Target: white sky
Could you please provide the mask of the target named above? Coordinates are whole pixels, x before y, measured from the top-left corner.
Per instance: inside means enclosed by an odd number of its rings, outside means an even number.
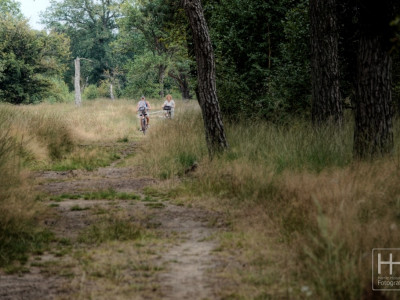
[[[46,8],[50,6],[50,0],[18,0],[21,4],[20,8],[24,16],[29,19],[29,23],[32,28],[35,29],[40,30],[45,29],[43,25],[39,24],[39,13],[45,11]]]

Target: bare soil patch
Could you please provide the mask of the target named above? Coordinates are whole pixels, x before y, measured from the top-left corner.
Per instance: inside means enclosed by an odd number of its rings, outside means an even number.
[[[167,199],[144,199],[143,190],[146,186],[157,184],[155,179],[138,177],[138,167],[117,167],[118,163],[136,149],[132,146],[130,151],[124,152],[120,159],[109,166],[92,171],[75,170],[71,171],[44,171],[35,173],[37,188],[42,192],[51,196],[65,194],[74,195],[111,189],[117,192],[137,193],[143,198],[137,200],[75,199],[65,199],[58,201],[46,200],[49,207],[49,214],[45,216],[43,222],[55,235],[58,242],[50,252],[33,255],[28,263],[26,272],[15,274],[0,273],[0,299],[92,299],[216,299],[218,292],[218,281],[210,271],[220,262],[212,255],[217,243],[211,238],[217,229],[210,227],[210,220],[220,217],[213,212],[171,204]],[[148,237],[144,237],[134,241],[114,241],[99,245],[88,245],[78,242],[78,238],[83,231],[105,217],[111,217],[115,215],[123,215],[125,219],[149,231]]]

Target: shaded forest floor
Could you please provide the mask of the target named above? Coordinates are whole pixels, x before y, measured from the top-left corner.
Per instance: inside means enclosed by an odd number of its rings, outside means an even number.
[[[41,194],[41,199],[48,208],[41,218],[41,222],[55,235],[53,241],[46,251],[32,255],[25,266],[16,266],[0,271],[0,299],[200,299],[215,298],[224,284],[222,279],[214,276],[216,268],[223,269],[226,262],[214,255],[217,243],[213,237],[215,233],[221,229],[222,217],[215,212],[173,204],[166,195],[154,188],[159,183],[151,178],[142,178],[137,175],[140,166],[123,167],[124,160],[135,152],[136,143],[126,143],[120,150],[120,158],[108,166],[91,171],[76,170],[68,171],[39,171],[34,173],[34,182]]]

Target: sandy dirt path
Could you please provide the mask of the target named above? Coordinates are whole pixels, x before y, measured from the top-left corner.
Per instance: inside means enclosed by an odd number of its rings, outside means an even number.
[[[74,199],[65,199],[61,202],[55,203],[48,200],[53,212],[44,220],[44,224],[55,233],[56,237],[75,241],[80,232],[97,221],[94,211],[109,210],[122,211],[145,227],[154,228],[164,237],[175,236],[167,242],[168,246],[155,247],[149,264],[160,267],[153,267],[157,272],[147,273],[145,287],[133,288],[129,281],[138,281],[138,276],[127,263],[121,264],[121,272],[125,281],[113,281],[106,294],[96,290],[102,289],[102,281],[97,282],[95,277],[87,279],[89,272],[81,263],[82,259],[70,254],[60,257],[53,253],[43,253],[31,259],[24,273],[10,274],[0,271],[0,299],[68,299],[72,296],[79,299],[93,298],[104,299],[135,299],[217,299],[218,281],[213,275],[212,270],[218,262],[212,254],[217,245],[212,238],[217,229],[210,227],[210,221],[218,217],[212,212],[171,204],[166,198],[159,202],[159,210],[142,201],[112,200],[98,199],[94,200]],[[151,178],[141,178],[137,175],[138,167],[118,167],[117,165],[136,149],[136,145],[132,143],[123,152],[120,159],[109,166],[89,172],[77,170],[62,172],[49,171],[36,173],[38,188],[50,196],[66,194],[72,195],[111,189],[117,192],[136,193],[143,196],[143,188],[157,184],[157,181]],[[81,244],[79,251],[86,253],[93,253],[98,249],[85,248]],[[124,251],[136,251],[132,243],[124,243]],[[101,261],[97,261],[94,253],[90,258],[92,265],[101,265]],[[113,294],[112,289],[122,290],[130,284],[123,293]],[[116,255],[123,250],[107,252]],[[71,208],[80,206],[79,212]],[[71,275],[67,276],[59,270],[69,270],[63,272]],[[111,246],[116,248],[120,245],[116,243]],[[35,264],[31,261],[41,261]]]

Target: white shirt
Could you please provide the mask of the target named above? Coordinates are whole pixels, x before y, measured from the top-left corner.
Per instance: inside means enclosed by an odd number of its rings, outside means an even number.
[[[146,101],[142,100],[140,102],[139,100],[138,107],[138,108],[143,107],[147,108],[147,106]]]
[[[165,100],[165,103],[164,101],[163,107],[166,106],[171,106],[171,108],[174,108],[175,107],[175,103],[174,100],[171,99],[171,101]]]

